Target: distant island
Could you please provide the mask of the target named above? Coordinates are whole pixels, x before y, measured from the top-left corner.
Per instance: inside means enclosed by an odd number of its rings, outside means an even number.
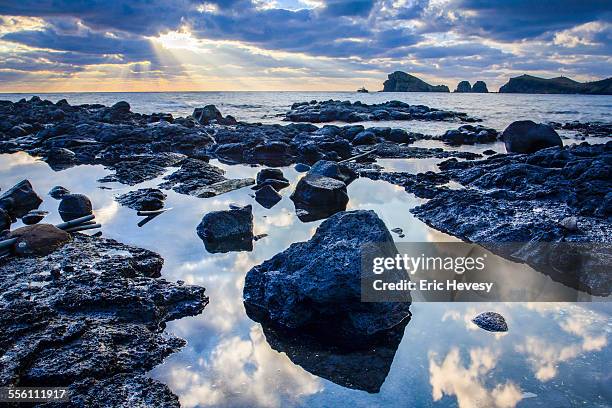
[[[504,85],[499,90],[500,93],[523,93],[546,94],[591,94],[608,95],[612,94],[612,77],[599,81],[580,83],[564,76],[549,79],[526,75],[522,75],[517,77],[512,78]]]
[[[455,93],[489,93],[486,83],[483,81],[476,81],[472,87],[469,81],[464,80],[459,82],[455,91]]]
[[[401,71],[397,71],[388,75],[388,79],[384,83],[383,93],[384,92],[450,92],[449,88],[445,85],[431,85],[420,79],[414,76]]]

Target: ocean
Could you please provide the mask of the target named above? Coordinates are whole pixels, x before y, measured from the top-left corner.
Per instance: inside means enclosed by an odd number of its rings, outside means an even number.
[[[23,179],[29,179],[42,197],[56,184],[91,197],[97,220],[103,224],[103,236],[159,252],[165,260],[162,277],[204,286],[211,302],[201,315],[170,322],[166,330],[188,341],[186,346],[151,371],[150,376],[167,384],[185,407],[324,407],[341,406],[364,407],[493,407],[572,406],[611,407],[610,370],[612,320],[610,303],[494,302],[486,296],[478,303],[438,303],[416,302],[411,306],[412,318],[393,357],[381,357],[375,349],[357,356],[347,352],[321,356],[314,350],[273,348],[260,325],[247,317],[241,298],[246,271],[297,242],[310,239],[320,222],[303,223],[297,218],[289,195],[300,176],[292,167],[281,168],[292,185],[282,192],[283,199],[270,210],[256,204],[248,187],[212,198],[202,199],[167,191],[166,207],[172,209],[140,228],[135,212],[114,202],[114,196],[134,189],[158,186],[163,176],[132,187],[116,183],[96,182],[110,172],[101,166],[86,165],[55,172],[48,165],[24,153],[0,155],[0,186],[4,190]],[[531,119],[538,122],[609,121],[612,96],[406,93],[252,92],[179,92],[175,93],[80,93],[39,95],[54,102],[65,97],[71,104],[129,102],[135,113],[169,112],[176,116],[188,115],[197,107],[214,103],[222,112],[247,122],[282,123],[280,116],[293,102],[334,99],[374,103],[395,99],[415,104],[464,112],[483,119],[482,124],[502,131],[512,120]],[[389,183],[360,178],[348,186],[349,209],[373,209],[390,229],[400,227],[406,237],[393,236],[398,242],[457,241],[452,237],[431,228],[414,217],[408,210],[425,201]],[[212,210],[227,209],[230,203],[253,204],[255,234],[269,234],[255,243],[253,251],[209,254],[195,232],[203,215]],[[500,261],[505,280],[536,289],[560,284],[513,263]],[[429,134],[440,134],[459,125],[455,122],[364,122],[365,126],[391,126]],[[494,334],[479,329],[469,320],[483,311],[498,311],[508,320],[509,332]],[[411,172],[436,171],[440,159],[378,160],[384,168]],[[253,177],[260,168],[244,165],[231,165],[211,161],[226,170],[228,177]],[[41,208],[50,212],[46,222],[60,222],[55,201],[46,196]],[[487,145],[459,147],[477,153],[487,149],[505,152],[500,142]],[[365,381],[380,381],[380,391],[373,392],[360,385]],[[563,132],[565,144],[583,142],[570,132]],[[415,146],[448,148],[438,142],[420,141]],[[18,100],[32,95],[2,94],[0,99]],[[592,144],[608,141],[593,139]]]

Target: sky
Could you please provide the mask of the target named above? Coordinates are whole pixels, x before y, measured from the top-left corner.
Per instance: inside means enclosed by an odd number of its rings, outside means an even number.
[[[612,77],[612,2],[608,0],[513,0],[497,1],[475,0],[176,0],[0,0],[0,92],[275,90],[353,90],[364,85],[372,91],[381,90],[388,73],[399,70],[413,74],[433,84],[447,84],[452,91],[460,80],[484,80],[495,91],[511,77],[525,73],[546,77],[563,75],[582,81]]]

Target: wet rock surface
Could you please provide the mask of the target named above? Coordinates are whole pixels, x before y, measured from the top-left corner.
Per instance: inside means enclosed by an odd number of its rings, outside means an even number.
[[[148,188],[144,189],[140,189],[126,193],[115,198],[116,201],[123,205],[138,211],[151,211],[158,210],[164,207],[164,201],[167,196],[161,190],[152,188]]]
[[[338,213],[323,222],[309,241],[292,244],[288,249],[252,269],[247,273],[243,295],[246,308],[252,318],[280,328],[310,332],[322,339],[341,342],[349,340],[357,344],[362,341],[366,343],[398,327],[409,318],[409,295],[404,302],[361,302],[361,252],[377,251],[392,256],[397,252],[391,236],[385,225],[374,212],[361,210]]]
[[[23,180],[0,195],[0,207],[14,219],[22,217],[30,211],[38,208],[42,202],[41,198],[33,189],[31,183],[27,180]]]
[[[283,197],[270,185],[266,185],[258,189],[255,193],[255,200],[265,208],[270,209],[280,201]]]
[[[494,332],[504,332],[508,331],[508,327],[506,322],[504,318],[501,314],[494,312],[483,312],[472,319],[472,322],[481,328],[487,331]]]
[[[57,200],[61,199],[64,195],[71,194],[69,190],[62,186],[55,186],[49,191],[48,195]]]
[[[463,186],[461,189],[435,190],[431,200],[411,210],[420,219],[436,229],[467,241],[481,243],[491,248],[497,243],[527,242],[612,242],[612,141],[606,144],[592,145],[585,143],[568,147],[544,149],[532,154],[495,155],[486,160],[461,162],[451,159],[441,163],[440,177],[447,177]],[[605,293],[610,291],[609,278],[593,269],[591,273],[587,268],[578,272],[578,278],[568,277],[567,282],[577,282],[590,293]],[[569,217],[575,217],[577,228],[567,228],[564,221]],[[560,281],[564,276],[556,276]]]
[[[290,197],[293,201],[295,205],[298,218],[303,221],[307,222],[325,218],[340,211],[345,210],[349,200],[347,190],[346,184],[342,181],[329,177],[316,174],[310,174],[310,170],[298,183],[294,191]]]
[[[32,210],[26,214],[21,218],[23,223],[26,225],[31,225],[36,224],[43,220],[48,214],[48,212],[43,210]]]
[[[114,400],[120,407],[127,401],[143,401],[148,406],[177,406],[177,400],[164,385],[145,377],[144,373],[184,345],[184,340],[163,333],[166,321],[200,313],[208,302],[202,287],[173,284],[159,278],[163,259],[153,252],[121,244],[115,241],[76,234],[71,242],[44,257],[32,258],[5,258],[0,260],[0,301],[3,311],[0,315],[0,356],[5,363],[0,368],[0,384],[26,386],[69,386],[70,406],[106,406]]]
[[[582,137],[612,137],[612,124],[608,123],[592,122],[583,122],[575,121],[573,122],[567,122],[564,124],[553,122],[549,124],[555,129],[575,131]]]
[[[30,225],[16,229],[10,233],[9,237],[17,239],[13,251],[16,255],[24,257],[27,256],[45,256],[60,248],[72,239],[70,234],[50,224],[38,224],[36,225]]]
[[[494,142],[498,140],[498,133],[495,129],[489,128],[479,125],[464,125],[455,130],[448,130],[441,136],[441,140],[451,145],[458,145],[469,144],[467,145],[490,143]]]
[[[213,211],[205,214],[196,230],[199,237],[204,241],[206,249],[211,253],[237,251],[248,251],[252,250],[253,233],[253,219],[252,206],[248,205],[243,207],[232,207],[228,210]]]
[[[412,105],[396,100],[379,104],[365,104],[358,101],[353,103],[349,101],[329,100],[320,102],[316,101],[297,103],[293,104],[290,111],[285,114],[285,121],[317,123],[338,121],[350,123],[364,121],[397,120],[430,120],[437,121],[446,120],[477,121],[477,119],[469,117],[466,113],[440,110],[422,105]]]
[[[83,217],[92,214],[92,204],[89,198],[82,194],[69,194],[62,197],[58,210],[63,221],[68,221]]]

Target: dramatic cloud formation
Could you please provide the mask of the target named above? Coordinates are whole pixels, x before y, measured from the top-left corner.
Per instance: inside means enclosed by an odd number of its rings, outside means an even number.
[[[584,80],[608,76],[612,53],[612,12],[608,1],[547,1],[517,0],[493,2],[482,0],[182,0],[96,0],[87,2],[66,0],[12,1],[0,0],[0,90],[58,90],[279,89],[351,89],[363,85],[379,90],[387,73],[399,69],[454,87],[458,80],[486,80],[494,90],[510,76],[526,72],[537,75],[554,76],[561,74]]]

